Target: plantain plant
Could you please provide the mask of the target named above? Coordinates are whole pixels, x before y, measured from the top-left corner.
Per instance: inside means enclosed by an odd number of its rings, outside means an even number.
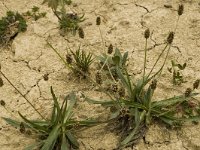
[[[145,51],[144,58],[143,75],[135,84],[132,80],[126,68],[127,67],[122,67],[121,62],[123,62],[123,58],[117,55],[112,57],[112,58],[117,75],[122,86],[124,92],[122,92],[116,88],[118,93],[118,95],[115,94],[115,98],[114,99],[102,101],[98,100],[94,100],[87,97],[86,100],[91,103],[96,104],[100,104],[105,107],[110,108],[111,114],[109,120],[110,124],[114,127],[115,131],[121,134],[121,139],[118,146],[119,149],[123,149],[124,147],[131,146],[137,141],[137,139],[143,136],[151,123],[155,122],[155,120],[159,121],[171,127],[180,127],[184,122],[189,121],[196,122],[200,120],[200,113],[199,111],[200,103],[192,97],[198,95],[194,90],[198,88],[199,84],[199,80],[196,80],[193,85],[193,89],[187,88],[183,94],[165,99],[161,100],[157,100],[153,98],[154,93],[157,87],[157,80],[159,80],[161,74],[167,60],[174,38],[175,32],[170,32],[167,38],[165,46],[157,58],[151,69],[148,74],[146,71],[147,61],[147,42],[150,36],[150,30],[146,29],[144,34],[145,42]],[[163,55],[165,59],[157,71],[153,73],[153,71],[158,64],[158,63]],[[183,5],[179,5],[178,14],[178,21],[180,16],[183,12]],[[177,27],[177,23],[175,29],[175,31]],[[109,64],[109,61],[106,62]],[[181,66],[184,67],[185,65]]]
[[[134,144],[136,140],[144,135],[146,130],[150,124],[156,120],[160,121],[171,127],[175,127],[179,126],[186,121],[197,121],[200,119],[199,106],[199,102],[195,101],[195,106],[193,107],[190,106],[191,101],[191,97],[198,95],[199,94],[194,92],[189,87],[184,94],[161,100],[157,100],[153,99],[154,92],[157,86],[157,81],[156,79],[162,71],[165,61],[161,67],[157,72],[145,75],[134,84],[126,69],[120,67],[121,58],[118,55],[113,58],[115,61],[115,68],[120,82],[127,93],[126,95],[119,94],[119,97],[116,95],[115,100],[99,101],[88,98],[86,98],[87,101],[94,104],[100,104],[103,106],[110,108],[111,112],[110,119],[110,124],[114,125],[114,129],[121,133],[121,140],[119,144],[119,148],[123,148]],[[165,50],[168,46],[168,53],[171,43],[168,43],[164,49]],[[180,111],[176,111],[181,107],[181,115],[179,116]],[[190,111],[184,109],[182,108],[190,108]],[[152,69],[156,66],[157,60]],[[148,88],[145,87],[148,86]]]
[[[14,88],[18,91],[20,95],[24,97],[25,99],[34,109],[42,118],[41,120],[30,120],[23,115],[19,112],[18,112],[23,121],[14,120],[9,118],[2,117],[7,123],[17,128],[19,128],[20,132],[23,133],[30,135],[35,135],[38,137],[37,142],[31,145],[27,146],[24,150],[32,150],[36,149],[45,150],[68,150],[77,149],[79,148],[79,144],[74,133],[80,129],[88,127],[90,127],[97,124],[97,121],[90,119],[85,120],[81,121],[74,119],[73,114],[73,108],[77,101],[76,96],[74,92],[71,93],[67,96],[65,98],[61,105],[60,105],[56,96],[54,93],[52,86],[51,88],[51,92],[53,99],[53,107],[50,119],[46,119],[35,107],[10,81],[1,70],[0,72]],[[5,107],[5,102],[1,100],[1,106]]]

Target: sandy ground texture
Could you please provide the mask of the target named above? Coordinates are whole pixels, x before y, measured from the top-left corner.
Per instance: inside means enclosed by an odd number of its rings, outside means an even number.
[[[170,52],[169,59],[165,68],[170,66],[170,60],[175,60],[181,63],[187,62],[187,66],[183,73],[186,81],[189,81],[179,86],[173,86],[171,82],[171,74],[165,70],[159,82],[155,97],[159,99],[182,93],[187,87],[191,87],[193,82],[200,77],[200,0],[96,0],[73,0],[73,4],[68,9],[68,11],[76,11],[78,14],[85,13],[86,20],[81,24],[85,32],[85,40],[69,35],[64,37],[59,34],[57,19],[46,5],[41,5],[42,0],[0,0],[0,17],[4,16],[8,10],[23,12],[30,10],[34,6],[38,6],[43,11],[47,12],[47,17],[35,21],[29,18],[27,31],[19,34],[14,40],[10,48],[0,48],[0,61],[2,70],[13,83],[36,107],[43,115],[49,115],[52,105],[52,101],[50,91],[50,86],[53,86],[55,92],[61,99],[72,90],[78,93],[84,92],[87,96],[98,99],[105,95],[92,89],[92,84],[87,81],[78,79],[72,76],[54,52],[47,46],[46,42],[47,38],[52,44],[64,57],[68,46],[75,50],[81,44],[83,49],[97,55],[103,52],[102,44],[98,27],[95,22],[97,16],[104,18],[100,27],[103,35],[106,47],[111,43],[123,52],[129,51],[129,69],[134,78],[141,76],[144,53],[144,43],[143,32],[148,27],[154,33],[149,41],[148,66],[151,66],[162,49],[164,40],[169,32],[173,30],[177,19],[177,14],[176,10],[179,3],[185,4],[185,13],[181,16],[175,37],[173,46]],[[187,124],[180,130],[170,130],[163,126],[152,124],[149,129],[145,137],[145,141],[141,139],[133,149],[140,150],[200,150],[200,125]],[[84,131],[78,134],[81,150],[111,150],[117,147],[118,137],[113,133],[107,131],[104,124]],[[7,110],[0,106],[0,116],[21,119],[16,113],[19,111],[30,119],[38,118],[39,117],[27,103],[9,84],[4,78],[4,86],[0,88],[0,99],[5,101]],[[20,133],[19,130],[12,127],[0,118],[0,150],[21,150],[30,143],[34,142],[34,138]],[[108,111],[98,105],[92,105],[85,102],[80,99],[75,109],[76,117],[83,120],[87,117],[105,117]],[[96,70],[96,65],[94,64],[91,70],[91,76],[93,76]],[[45,81],[43,76],[48,73],[49,80]],[[200,100],[200,96],[195,98]]]

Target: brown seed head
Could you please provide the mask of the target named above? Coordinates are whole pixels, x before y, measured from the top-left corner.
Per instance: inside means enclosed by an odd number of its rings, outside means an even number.
[[[71,56],[71,54],[67,54],[66,57],[66,62],[69,64],[71,64],[73,60]]]
[[[184,5],[180,4],[178,8],[178,14],[180,17],[183,13],[184,9]]]
[[[108,54],[112,54],[113,50],[113,45],[111,43],[108,48]]]
[[[84,39],[84,33],[83,28],[79,27],[78,29],[78,33],[80,38]]]
[[[96,75],[96,83],[98,84],[102,84],[102,77],[100,72],[97,72]]]
[[[96,19],[96,25],[100,25],[101,23],[101,18],[98,16]]]
[[[1,106],[5,106],[6,104],[4,100],[0,100],[0,104]]]
[[[167,39],[168,44],[172,44],[174,37],[174,32],[170,32]]]
[[[3,80],[0,76],[0,87],[2,87],[4,85]]]
[[[44,74],[43,78],[44,78],[45,81],[48,81],[49,77],[48,78],[48,74]]]
[[[118,93],[120,97],[124,97],[125,95],[125,89],[122,87],[121,87],[118,92]]]
[[[192,91],[192,89],[191,88],[187,88],[185,92],[185,97],[191,96],[190,95]]]
[[[144,33],[144,36],[147,40],[150,36],[150,30],[148,29],[146,29]]]
[[[154,79],[151,84],[151,86],[150,84],[151,89],[155,90],[157,86],[157,81],[158,80]]]
[[[200,83],[200,79],[197,79],[193,84],[193,89],[197,89],[198,88]]]
[[[25,127],[23,122],[21,122],[20,125],[20,131],[21,133],[25,133]]]

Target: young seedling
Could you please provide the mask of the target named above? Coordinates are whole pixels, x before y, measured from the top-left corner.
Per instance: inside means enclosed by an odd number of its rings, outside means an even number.
[[[19,32],[23,32],[26,31],[27,27],[26,21],[25,20],[22,16],[22,15],[17,12],[17,13],[10,11],[8,11],[6,17],[2,17],[2,19],[0,21],[0,45],[4,46],[4,45],[6,46],[10,41],[16,37]]]
[[[32,11],[28,11],[24,14],[27,16],[30,16],[31,17],[36,21],[41,18],[42,18],[46,16],[46,12],[44,12],[40,13],[39,11],[39,7],[35,6],[32,6],[34,7],[30,10]]]
[[[172,59],[171,63],[172,67],[168,68],[168,70],[172,75],[172,79],[173,77],[172,81],[174,85],[179,85],[185,82],[183,76],[182,72],[185,68],[187,64],[186,63],[182,64],[184,65],[178,64],[174,61]]]

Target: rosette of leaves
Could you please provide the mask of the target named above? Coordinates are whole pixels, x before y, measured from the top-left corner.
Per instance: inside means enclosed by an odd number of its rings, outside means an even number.
[[[172,75],[172,81],[174,85],[180,85],[182,83],[186,82],[186,80],[185,82],[183,76],[182,72],[186,67],[187,64],[185,63],[181,65],[182,64],[177,64],[176,62],[172,60],[171,62],[171,66],[173,67],[168,68],[168,70]]]
[[[20,32],[22,32],[26,31],[27,27],[26,21],[23,17],[22,15],[17,12],[16,13],[11,11],[8,11],[6,17],[2,17],[2,19],[0,21],[0,44],[4,45],[5,44],[6,44],[12,39]]]
[[[87,97],[87,101],[96,104],[101,104],[102,106],[109,107],[111,111],[110,120],[110,124],[114,125],[114,129],[120,133],[121,133],[121,140],[119,144],[119,148],[123,148],[127,146],[133,145],[138,139],[144,135],[146,130],[150,124],[156,120],[160,121],[171,127],[176,127],[182,125],[186,121],[197,121],[200,119],[199,110],[199,103],[196,103],[196,107],[192,107],[192,111],[188,111],[188,109],[182,109],[191,105],[191,97],[195,96],[199,93],[194,93],[189,87],[184,94],[161,100],[157,100],[153,98],[154,93],[157,87],[157,82],[156,78],[159,77],[165,65],[171,46],[173,39],[170,39],[170,42],[166,43],[166,45],[158,57],[153,66],[148,74],[145,74],[146,66],[146,57],[147,41],[145,44],[144,72],[142,78],[135,83],[132,80],[127,70],[124,66],[123,62],[127,59],[128,53],[123,57],[119,55],[119,52],[112,57],[112,59],[107,60],[107,57],[101,57],[101,61],[104,61],[108,60],[108,64],[116,70],[117,77],[118,77],[121,84],[127,93],[125,96],[117,97],[111,100],[103,101],[99,101],[88,98]],[[165,55],[164,61],[161,66],[157,71],[153,73],[153,71],[163,55]],[[171,32],[168,37],[168,39],[174,34]],[[182,108],[181,111],[177,111],[179,107]],[[167,55],[164,54],[167,53]]]
[[[191,97],[195,96],[199,93],[191,93],[186,96],[184,94],[166,99],[161,100],[157,100],[153,99],[153,95],[155,91],[156,87],[156,80],[149,80],[150,78],[145,77],[145,79],[140,79],[134,84],[126,71],[125,75],[119,65],[120,61],[119,60],[115,67],[118,76],[123,86],[127,90],[127,95],[124,97],[117,98],[113,100],[100,101],[87,98],[87,101],[94,104],[100,104],[105,107],[111,108],[110,124],[114,124],[114,128],[116,131],[121,133],[121,140],[119,144],[119,148],[123,148],[132,145],[136,142],[138,138],[142,137],[144,135],[147,128],[153,122],[153,120],[157,120],[162,122],[169,126],[174,127],[178,127],[186,121],[197,121],[200,119],[199,112],[199,102],[194,108],[193,106],[192,111],[188,111],[188,109],[181,109],[181,114],[180,116],[180,111],[176,111],[181,108],[189,107]],[[116,61],[121,59],[117,56],[115,56]],[[149,85],[146,90],[145,85]]]
[[[24,122],[17,121],[9,118],[2,118],[9,124],[10,124],[15,127],[20,128],[20,131],[26,132],[27,131],[31,131],[32,135],[34,133],[39,136],[38,137],[37,143],[36,143],[25,148],[25,150],[31,150],[35,149],[46,150],[54,150],[52,149],[59,150],[67,150],[78,149],[79,145],[79,144],[74,134],[78,129],[85,127],[89,127],[94,125],[98,122],[91,120],[78,121],[73,118],[73,108],[77,100],[74,92],[71,93],[67,96],[65,98],[61,105],[58,102],[58,100],[51,86],[51,92],[53,99],[54,103],[53,108],[50,119],[42,120],[30,120],[28,119],[19,112],[19,114]]]

